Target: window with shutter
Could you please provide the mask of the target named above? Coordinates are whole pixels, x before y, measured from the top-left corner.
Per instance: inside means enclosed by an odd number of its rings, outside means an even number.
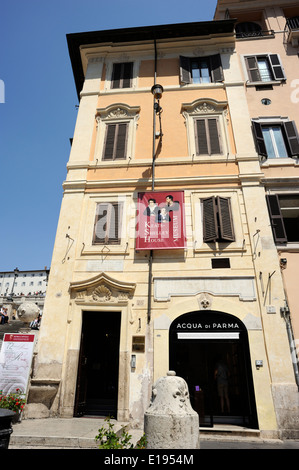
[[[203,238],[204,242],[216,242],[235,241],[230,199],[230,198],[211,196],[213,197],[206,198],[202,200],[203,214]]]
[[[276,123],[265,123],[257,121],[252,121],[253,131],[258,153],[262,156],[270,159],[275,158],[279,158],[298,157],[299,153],[299,138],[296,126],[294,121],[283,121]]]
[[[126,147],[128,127],[128,122],[120,122],[122,123],[106,124],[106,132],[104,148],[103,155],[103,160],[109,160],[126,159]]]
[[[180,79],[181,83],[186,84],[195,83],[206,83],[223,81],[223,71],[222,67],[220,54],[215,54],[215,55],[204,57],[191,58],[180,56]]]
[[[114,203],[101,203],[97,204],[95,222],[94,229],[93,244],[120,244],[121,238],[121,229],[122,207],[123,207],[122,203]]]
[[[115,89],[118,88],[128,88],[132,86],[133,70],[133,63],[131,62],[126,62],[124,63],[117,63],[113,64],[112,78],[111,83],[111,88]]]
[[[276,54],[267,54],[263,55],[258,55],[245,57],[245,61],[250,82],[258,82],[281,81],[286,79],[283,68],[278,55]]]
[[[270,217],[274,240],[276,244],[295,243],[299,243],[299,194],[287,194],[276,194],[266,195],[267,203]]]
[[[197,155],[208,155],[221,154],[220,137],[218,127],[218,118],[201,118],[195,120],[195,125],[196,147]]]

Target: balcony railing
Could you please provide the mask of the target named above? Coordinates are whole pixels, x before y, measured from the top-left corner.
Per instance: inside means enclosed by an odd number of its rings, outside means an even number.
[[[299,45],[299,16],[287,19],[284,32],[284,42],[286,43],[290,43],[295,47]]]
[[[272,30],[258,30],[256,31],[248,31],[244,32],[240,31],[236,32],[236,38],[239,39],[257,39],[263,37],[275,36],[274,35],[274,31]]]

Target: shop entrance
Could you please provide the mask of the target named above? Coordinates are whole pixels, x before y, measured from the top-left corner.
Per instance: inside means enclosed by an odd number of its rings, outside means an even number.
[[[118,382],[119,368],[119,353],[121,312],[83,312],[83,316],[79,362],[78,370],[74,416],[110,416],[117,417]]]
[[[212,426],[216,424],[230,424],[254,428],[258,428],[251,367],[247,331],[243,323],[235,317],[218,311],[197,311],[183,315],[174,321],[170,328],[170,369],[175,371],[177,375],[185,379],[189,388],[191,404],[199,415],[200,426]]]

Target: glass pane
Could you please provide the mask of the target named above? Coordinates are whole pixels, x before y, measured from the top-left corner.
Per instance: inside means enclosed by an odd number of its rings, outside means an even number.
[[[268,62],[266,58],[258,58],[258,66],[262,82],[263,81],[271,81],[272,79],[272,77]]]
[[[283,137],[281,130],[281,128],[277,126],[272,128],[273,134],[273,135],[277,148],[278,155],[277,156],[281,158],[287,158],[288,156],[285,145]]]
[[[210,81],[210,77],[208,63],[205,61],[201,61],[201,73],[202,83],[209,83]]]
[[[197,62],[193,61],[191,65],[192,65],[192,79],[193,83],[200,83],[200,72],[199,67]]]
[[[262,130],[263,135],[267,153],[268,158],[275,158],[275,152],[272,141],[270,132],[270,128],[263,127]]]

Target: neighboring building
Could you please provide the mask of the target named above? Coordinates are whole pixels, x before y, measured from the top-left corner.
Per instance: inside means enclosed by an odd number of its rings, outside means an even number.
[[[13,271],[4,272],[0,272],[0,301],[4,301],[8,298],[12,297],[33,296],[41,296],[46,294],[47,284],[49,273],[49,269],[46,268],[42,270],[37,270],[21,271],[17,268]]]
[[[298,431],[298,410],[292,406],[298,396],[285,323],[279,312],[285,304],[284,289],[275,245],[273,239],[262,182],[264,176],[251,132],[251,120],[244,79],[237,54],[233,18],[214,21],[91,32],[68,35],[69,50],[80,103],[64,191],[33,375],[29,396],[28,414],[39,411],[44,416],[112,415],[121,420],[143,423],[143,415],[149,404],[152,383],[171,369],[187,380],[193,406],[199,414],[201,425],[233,424],[259,430],[263,437],[294,436]],[[229,370],[229,400],[221,401],[216,387],[222,358]],[[152,87],[161,84],[161,95],[154,98]],[[284,407],[280,397],[287,397]]]
[[[299,310],[297,281],[299,261],[299,101],[299,5],[297,1],[283,0],[276,1],[266,0],[256,2],[223,0],[218,2],[215,19],[236,18],[236,51],[239,57],[243,80],[245,81],[246,93],[252,126],[252,131],[260,158],[263,177],[261,181],[265,188],[266,197],[274,239],[276,245],[285,288],[285,304],[281,306],[280,313],[285,318],[289,339],[295,376],[299,390],[298,360],[299,344]]]

